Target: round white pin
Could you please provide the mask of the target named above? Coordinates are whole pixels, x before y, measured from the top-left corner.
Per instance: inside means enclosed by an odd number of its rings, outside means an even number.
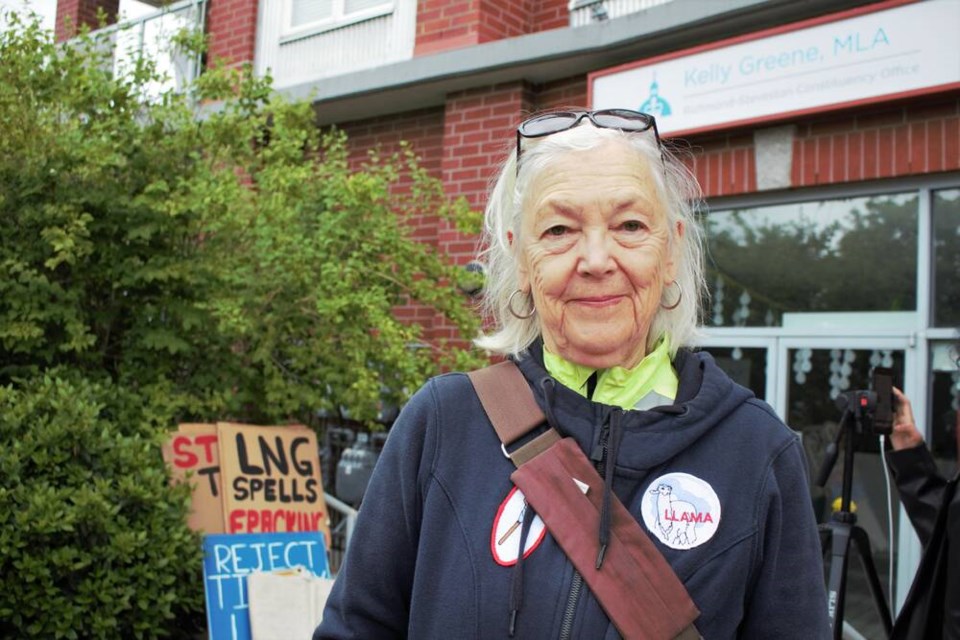
[[[701,479],[687,473],[669,473],[659,477],[650,484],[644,494],[641,507],[644,524],[662,543],[674,549],[689,549],[700,545],[711,539],[716,532],[721,518],[721,507],[718,497],[710,484]]]

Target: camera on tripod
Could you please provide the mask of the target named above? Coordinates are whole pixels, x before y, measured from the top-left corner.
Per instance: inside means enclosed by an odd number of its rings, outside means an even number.
[[[867,390],[855,390],[842,393],[836,398],[836,405],[842,411],[848,411],[852,413],[856,424],[867,432],[879,435],[888,435],[892,433],[893,423],[894,398],[892,388],[893,371],[889,368],[876,367],[873,372],[871,388]]]
[[[829,522],[820,526],[821,538],[825,553],[829,552],[830,563],[827,582],[828,600],[828,613],[833,629],[834,640],[842,639],[848,551],[852,542],[860,558],[869,589],[887,637],[891,634],[892,619],[873,560],[868,536],[865,530],[856,524],[858,518],[851,507],[851,497],[855,449],[854,434],[892,434],[894,401],[891,369],[878,367],[873,370],[871,389],[844,392],[836,398],[836,403],[842,414],[835,441],[828,445],[817,481],[819,487],[825,485],[838,455],[841,443],[845,442],[843,478],[839,510],[833,513]]]

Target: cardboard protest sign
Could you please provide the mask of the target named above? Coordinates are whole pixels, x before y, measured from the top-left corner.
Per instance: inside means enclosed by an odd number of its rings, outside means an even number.
[[[192,501],[188,524],[191,529],[208,533],[220,533],[225,532],[222,502],[217,429],[216,424],[192,424],[186,423],[179,425],[178,431],[171,433],[169,440],[162,447],[163,458],[170,467],[173,481],[182,482],[188,479],[192,486]]]
[[[271,427],[217,423],[221,472],[224,481],[223,501],[226,532],[231,533],[322,531],[329,542],[329,525],[321,477],[316,434],[303,426]]]
[[[256,572],[272,572],[300,567],[317,577],[329,577],[326,550],[323,534],[317,531],[300,531],[289,533],[245,534],[220,534],[204,536],[204,563],[203,567],[209,640],[249,640],[251,635],[247,578]]]

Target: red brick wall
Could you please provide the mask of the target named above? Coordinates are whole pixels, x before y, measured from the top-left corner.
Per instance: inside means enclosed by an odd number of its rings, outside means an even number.
[[[478,44],[479,40],[479,0],[418,0],[415,56],[422,55]]]
[[[960,170],[960,92],[951,96],[897,107],[866,110],[849,116],[814,120],[799,127],[793,150],[793,185],[799,187]]]
[[[530,32],[530,20],[535,0],[516,0],[512,1],[490,0],[480,0],[479,23],[478,35],[480,43],[518,36]]]
[[[569,26],[570,17],[568,8],[569,4],[568,0],[537,0],[534,5],[530,20],[531,28],[531,32],[537,32],[566,27]]]
[[[441,166],[444,129],[444,112],[442,106],[403,114],[346,123],[338,125],[348,136],[349,163],[352,169],[358,169],[367,158],[368,150],[378,148],[382,154],[389,154],[400,150],[400,141],[407,141],[418,156],[422,167],[431,175],[438,178],[442,176]],[[416,322],[424,327],[425,338],[430,339],[435,314],[430,308],[411,302],[395,307],[395,315],[403,321]],[[438,242],[439,220],[436,215],[423,215],[410,219],[415,229],[413,238],[436,247]],[[405,188],[402,182],[400,188]]]
[[[545,30],[568,26],[569,16],[566,0],[418,0],[415,55],[425,55],[451,49],[460,48]]]
[[[753,136],[751,132],[746,132],[676,141],[668,144],[676,144],[681,157],[686,157],[705,195],[709,197],[748,193],[755,191],[757,186]]]
[[[401,141],[407,141],[420,158],[422,166],[432,175],[440,177],[444,123],[444,107],[433,107],[410,112],[351,122],[341,123],[336,126],[347,134],[351,166],[355,168],[365,159],[368,150],[379,146],[385,152],[399,151]]]
[[[486,195],[500,165],[514,143],[516,122],[532,108],[534,95],[529,86],[521,82],[513,82],[454,93],[447,97],[444,121],[442,176],[450,196],[464,196],[474,208],[482,210],[486,201]],[[449,222],[441,221],[438,236],[438,249],[455,263],[463,265],[477,257],[478,238],[461,234]],[[430,333],[432,339],[459,339],[455,329],[441,316],[436,316],[433,321]]]
[[[587,104],[587,86],[586,77],[580,76],[543,84],[536,88],[536,110],[548,110],[562,108],[585,108]]]
[[[403,114],[346,123],[338,125],[348,136],[349,163],[352,169],[358,170],[367,157],[367,151],[377,148],[385,155],[399,151],[401,141],[407,141],[420,160],[421,165],[431,176],[442,178],[441,169],[444,127],[442,106]],[[416,230],[415,237],[419,240],[437,246],[438,218],[426,215],[412,219]],[[405,188],[405,183],[401,181],[400,188]]]
[[[111,24],[116,22],[119,6],[119,0],[58,0],[56,12],[55,27],[55,37],[58,42],[67,40],[77,35],[81,26],[88,26],[91,30],[96,29],[100,26],[97,16],[98,9],[102,9],[106,15],[106,23]]]
[[[796,188],[960,170],[960,94],[955,92],[947,96],[891,106],[865,108],[841,114],[823,115],[798,122],[793,146],[791,186]],[[711,197],[750,193],[757,189],[753,136],[749,131],[690,139],[695,152],[692,167],[706,196]]]
[[[450,193],[465,196],[474,207],[483,206],[487,189],[499,163],[514,143],[517,120],[533,106],[533,93],[525,83],[513,82],[454,93],[447,96],[443,151],[443,179]]]
[[[208,5],[207,24],[207,31],[209,39],[208,64],[223,63],[230,67],[253,61],[257,24],[258,0],[212,0]]]

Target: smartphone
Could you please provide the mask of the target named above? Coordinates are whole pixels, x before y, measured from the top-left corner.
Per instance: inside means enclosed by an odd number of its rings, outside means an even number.
[[[875,367],[873,374],[872,386],[877,398],[873,419],[873,430],[878,434],[888,435],[892,433],[894,404],[893,389],[893,369],[882,367]]]

